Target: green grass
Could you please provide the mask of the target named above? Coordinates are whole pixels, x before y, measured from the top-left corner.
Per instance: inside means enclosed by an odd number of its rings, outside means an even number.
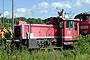
[[[78,36],[74,37],[77,39],[77,44],[73,44],[74,48],[74,49],[63,50],[63,48],[60,49],[62,50],[54,50],[52,47],[49,51],[48,48],[45,48],[45,50],[35,50],[31,52],[29,52],[27,48],[24,46],[19,46],[21,47],[17,50],[15,46],[13,45],[11,45],[11,43],[6,44],[2,44],[0,47],[0,60],[90,60],[90,45],[88,41],[90,40],[90,36],[89,35],[85,36],[81,36],[81,34],[78,38]],[[6,50],[3,48],[7,47]]]

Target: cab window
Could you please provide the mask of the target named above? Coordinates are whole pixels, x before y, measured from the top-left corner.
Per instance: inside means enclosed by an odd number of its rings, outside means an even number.
[[[73,28],[73,21],[66,21],[66,28]]]
[[[47,23],[45,24],[50,24],[51,22],[51,20],[49,20],[45,22]]]
[[[59,23],[59,27],[62,28],[63,26],[63,21],[60,21]]]
[[[66,21],[66,28],[69,28],[69,21]]]
[[[70,21],[70,28],[73,28],[73,21]]]
[[[88,21],[89,20],[89,16],[82,16],[81,19],[82,23],[84,21]]]

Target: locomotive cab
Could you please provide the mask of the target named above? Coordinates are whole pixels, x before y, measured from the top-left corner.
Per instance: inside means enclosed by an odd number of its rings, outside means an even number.
[[[65,45],[66,44],[71,44],[71,41],[76,41],[76,39],[72,37],[75,36],[79,36],[79,19],[73,19],[65,18],[55,17],[51,17],[51,20],[50,18],[46,19],[45,23],[46,21],[46,24],[49,20],[49,24],[56,25],[57,27],[57,32],[55,34],[59,37],[59,41],[62,41],[63,39]]]
[[[64,36],[64,40],[65,42],[72,41],[76,41],[76,39],[72,37],[75,36],[79,36],[79,20],[75,19],[64,19],[64,29],[63,27],[64,33],[63,32]],[[66,42],[66,44],[67,44],[67,43]]]
[[[90,34],[90,12],[84,12],[86,13],[81,13],[75,16],[76,19],[80,19],[80,24],[79,22],[80,28],[80,34],[84,35],[89,34]]]

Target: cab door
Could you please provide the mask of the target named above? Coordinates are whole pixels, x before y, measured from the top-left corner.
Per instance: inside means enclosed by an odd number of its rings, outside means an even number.
[[[60,21],[59,22],[59,35],[61,39],[63,36],[63,20],[62,20]]]
[[[74,36],[74,30],[73,32],[74,28],[73,29],[74,25],[73,27],[73,21],[67,20],[66,19],[65,24],[64,33],[65,31],[64,36],[64,40],[67,41],[72,40],[72,36]]]
[[[79,24],[79,23],[75,21],[74,24],[74,36],[79,35],[79,26],[78,28]]]

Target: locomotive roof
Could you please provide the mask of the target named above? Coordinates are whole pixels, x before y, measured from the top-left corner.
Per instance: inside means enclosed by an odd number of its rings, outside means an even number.
[[[75,19],[69,18],[60,18],[63,20],[67,20],[76,21],[81,21],[79,19]]]
[[[77,21],[81,21],[78,19],[67,18],[57,17],[52,17],[44,20],[55,19],[66,20]]]
[[[90,12],[83,12],[85,13],[81,13],[76,16],[85,15],[90,15]]]

